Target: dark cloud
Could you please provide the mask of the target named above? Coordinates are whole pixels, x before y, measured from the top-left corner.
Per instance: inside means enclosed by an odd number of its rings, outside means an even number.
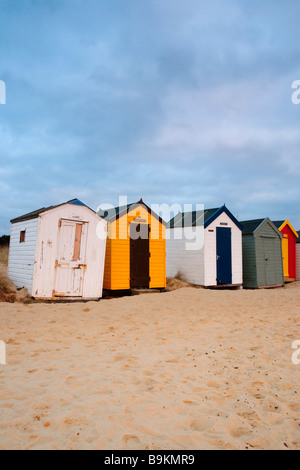
[[[40,206],[55,204],[78,196],[94,209],[103,202],[118,204],[118,195],[127,195],[130,202],[142,197],[149,203],[203,203],[209,207],[225,203],[240,219],[267,216],[276,219],[289,218],[300,229],[300,213],[298,208],[300,169],[299,149],[300,139],[299,127],[300,107],[291,103],[291,83],[300,77],[299,2],[215,0],[211,2],[195,0],[158,0],[98,1],[94,0],[34,1],[0,0],[0,78],[7,84],[7,104],[0,107],[0,234],[9,231],[9,219]]]

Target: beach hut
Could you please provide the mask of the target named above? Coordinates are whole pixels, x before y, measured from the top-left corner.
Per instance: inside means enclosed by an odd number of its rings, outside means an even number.
[[[127,291],[140,288],[151,289],[164,289],[166,286],[166,255],[165,222],[144,203],[142,199],[137,203],[131,204],[106,210],[101,210],[97,213],[108,222],[108,234],[106,252],[104,280],[104,289],[115,291]]]
[[[282,250],[283,262],[284,278],[285,282],[292,282],[296,280],[296,242],[299,236],[298,234],[289,221],[290,220],[284,221],[277,221],[273,222],[274,224],[283,235],[282,242]]]
[[[167,277],[175,277],[179,272],[183,279],[190,283],[207,287],[223,286],[241,286],[243,278],[242,261],[242,226],[225,205],[219,208],[180,213],[169,222],[167,228]]]
[[[299,281],[300,281],[300,231],[298,231],[298,237],[296,241],[296,280]]]
[[[245,221],[241,222],[243,229],[243,282],[245,288],[261,288],[281,286],[284,285],[282,251],[282,234],[272,222],[269,218]]]
[[[77,199],[75,199],[64,204],[43,208],[12,220],[11,225],[11,235],[9,257],[8,275],[18,288],[25,287],[34,298],[54,300],[65,299],[99,299],[102,295],[107,223],[93,211]]]

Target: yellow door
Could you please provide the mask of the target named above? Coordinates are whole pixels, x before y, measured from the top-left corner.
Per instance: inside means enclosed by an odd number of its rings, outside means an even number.
[[[283,259],[284,277],[289,277],[289,243],[288,238],[283,238],[282,241]]]

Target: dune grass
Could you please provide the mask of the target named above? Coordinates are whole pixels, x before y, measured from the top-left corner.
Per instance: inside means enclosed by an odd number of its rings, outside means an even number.
[[[0,263],[4,265],[5,266],[9,265],[8,264],[9,247],[7,246],[0,246]]]

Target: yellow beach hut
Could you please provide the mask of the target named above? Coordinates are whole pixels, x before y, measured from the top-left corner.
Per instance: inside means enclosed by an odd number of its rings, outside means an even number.
[[[115,291],[120,291],[140,288],[155,289],[164,289],[166,285],[166,223],[144,203],[142,199],[137,203],[106,210],[101,210],[97,213],[108,222],[108,230],[105,265],[104,280],[104,289]]]

